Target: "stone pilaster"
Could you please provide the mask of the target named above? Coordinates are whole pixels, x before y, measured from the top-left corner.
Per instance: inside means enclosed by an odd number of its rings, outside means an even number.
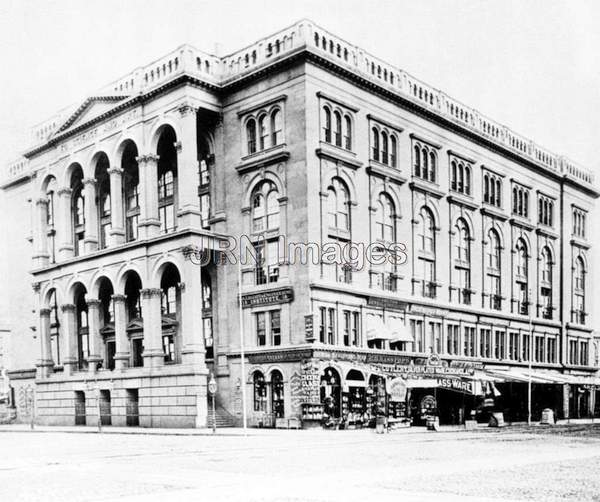
[[[92,178],[86,178],[83,180],[84,190],[84,207],[85,227],[84,244],[85,254],[98,250],[98,218],[96,202],[96,180]]]
[[[71,212],[72,204],[72,190],[66,186],[57,191],[59,211],[56,218],[57,230],[57,237],[59,244],[58,251],[59,259],[64,260],[71,258],[74,254],[73,233]]]
[[[162,346],[161,307],[161,302],[162,290],[158,288],[148,288],[140,290],[142,301],[143,322],[144,340],[144,350],[143,354],[145,367],[155,367],[162,366],[164,362],[164,352]]]
[[[112,295],[115,320],[114,318],[115,328],[115,345],[116,349],[115,354],[115,369],[122,369],[128,367],[130,358],[129,342],[127,336],[126,295]]]
[[[108,170],[110,181],[111,207],[111,227],[109,231],[109,241],[111,246],[116,246],[125,242],[124,215],[122,189],[122,177],[123,169],[116,166]]]
[[[91,298],[87,300],[88,312],[89,347],[89,355],[87,359],[88,363],[88,371],[94,374],[97,370],[98,364],[103,360],[102,353],[102,341],[99,329],[100,316],[99,316],[101,304],[100,300]]]
[[[181,305],[182,311],[181,320],[182,324],[179,331],[182,341],[182,363],[204,367],[205,357],[204,335],[202,315],[202,295],[201,266],[194,263],[188,258],[184,263],[183,272],[183,277],[185,280],[185,285],[181,290]]]
[[[177,179],[178,201],[178,227],[201,228],[198,188],[199,183],[196,120],[196,109],[187,103],[179,106],[181,137],[176,144],[178,172]]]
[[[50,318],[51,310],[47,308],[41,308],[39,311],[39,324],[40,346],[40,360],[37,366],[38,368],[38,378],[47,378],[51,372],[52,373],[54,364],[52,359],[51,352],[50,327]]]
[[[139,224],[140,238],[149,238],[158,235],[160,228],[160,223],[158,209],[158,171],[157,173],[159,156],[151,154],[138,156],[137,159],[139,171],[140,205],[140,219]]]
[[[34,201],[34,245],[33,264],[35,268],[39,268],[48,264],[49,256],[47,242],[47,220],[48,200],[45,198],[39,198]]]
[[[78,362],[77,357],[77,345],[76,322],[75,316],[76,312],[76,308],[74,304],[64,304],[60,306],[62,319],[61,320],[61,330],[64,352],[63,362],[65,375],[71,375],[77,367]]]

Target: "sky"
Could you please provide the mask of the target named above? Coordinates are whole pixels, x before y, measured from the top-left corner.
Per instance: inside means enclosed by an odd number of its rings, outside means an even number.
[[[222,54],[232,52],[299,19],[305,17],[477,109],[554,152],[562,154],[600,173],[600,158],[597,154],[600,124],[600,1],[482,1],[478,0],[410,1],[315,1],[309,0],[273,1],[123,0],[82,1],[54,0],[0,0],[0,126],[0,166],[16,157],[25,145],[23,141],[32,126],[138,66],[146,64],[186,42],[213,53],[218,43]]]

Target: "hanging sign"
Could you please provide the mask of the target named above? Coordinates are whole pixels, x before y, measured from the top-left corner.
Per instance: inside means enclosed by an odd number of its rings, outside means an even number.
[[[388,390],[391,402],[392,401],[400,402],[405,400],[407,392],[407,387],[405,379],[401,378],[393,378],[388,384]]]

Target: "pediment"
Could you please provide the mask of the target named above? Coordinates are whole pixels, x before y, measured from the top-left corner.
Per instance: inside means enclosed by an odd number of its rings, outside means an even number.
[[[126,96],[94,96],[86,99],[69,117],[57,130],[55,134],[61,133],[69,129],[76,127],[100,116],[116,106],[119,102],[129,98]]]

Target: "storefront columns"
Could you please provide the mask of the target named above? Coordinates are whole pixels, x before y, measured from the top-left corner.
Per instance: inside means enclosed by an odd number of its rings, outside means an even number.
[[[51,310],[47,308],[41,308],[39,311],[40,355],[40,360],[38,364],[38,378],[47,378],[52,373],[54,364],[52,360],[51,351],[50,326],[50,320]]]
[[[129,365],[130,353],[127,332],[126,300],[126,296],[116,294],[111,297],[113,301],[115,334],[115,354],[114,358],[115,362],[115,368],[120,369],[127,368]]]
[[[74,251],[73,239],[72,220],[71,214],[72,208],[72,190],[66,186],[57,191],[59,212],[56,218],[55,217],[59,242],[58,252],[60,260],[65,260],[73,257]]]
[[[140,238],[149,238],[158,235],[160,228],[160,221],[158,211],[158,174],[157,167],[159,156],[151,154],[138,156],[136,159],[138,163],[139,171],[139,186],[141,190],[139,195],[140,199],[140,221],[138,226],[140,230]]]
[[[198,169],[199,169],[197,144],[196,109],[187,103],[179,107],[180,119],[180,137],[175,144],[177,154],[178,212],[178,227],[192,227],[201,228],[199,201],[198,191],[199,179]]]
[[[61,304],[62,321],[61,319],[62,332],[64,336],[64,357],[63,361],[65,374],[70,375],[74,372],[78,365],[77,352],[76,327],[76,308],[74,304]]]
[[[204,336],[202,312],[202,295],[201,266],[192,262],[189,258],[185,260],[183,270],[183,277],[186,279],[181,288],[181,306],[182,310],[181,319],[182,324],[179,331],[181,337],[183,337],[182,350],[182,362],[194,365],[204,365],[205,355]]]
[[[89,355],[87,359],[88,363],[88,371],[91,373],[96,373],[98,365],[103,359],[101,355],[102,343],[101,337],[99,329],[101,301],[97,299],[87,299],[88,313],[89,346]]]
[[[47,265],[49,258],[47,239],[47,220],[48,200],[45,198],[39,198],[34,201],[34,253],[33,255],[34,267],[38,268]]]
[[[123,223],[123,207],[122,184],[122,177],[123,169],[116,166],[108,170],[110,185],[111,218],[111,229],[109,230],[110,242],[110,246],[116,246],[125,242],[125,233]]]
[[[96,201],[96,180],[93,178],[83,178],[84,192],[84,208],[85,226],[84,245],[85,253],[90,253],[97,250],[98,246],[98,227]]]
[[[563,415],[565,419],[569,419],[570,417],[570,396],[571,386],[568,384],[564,384],[563,387]]]
[[[141,290],[144,340],[144,350],[143,354],[145,367],[155,367],[164,365],[164,352],[162,346],[161,296],[162,296],[162,290],[158,288],[147,288]]]

